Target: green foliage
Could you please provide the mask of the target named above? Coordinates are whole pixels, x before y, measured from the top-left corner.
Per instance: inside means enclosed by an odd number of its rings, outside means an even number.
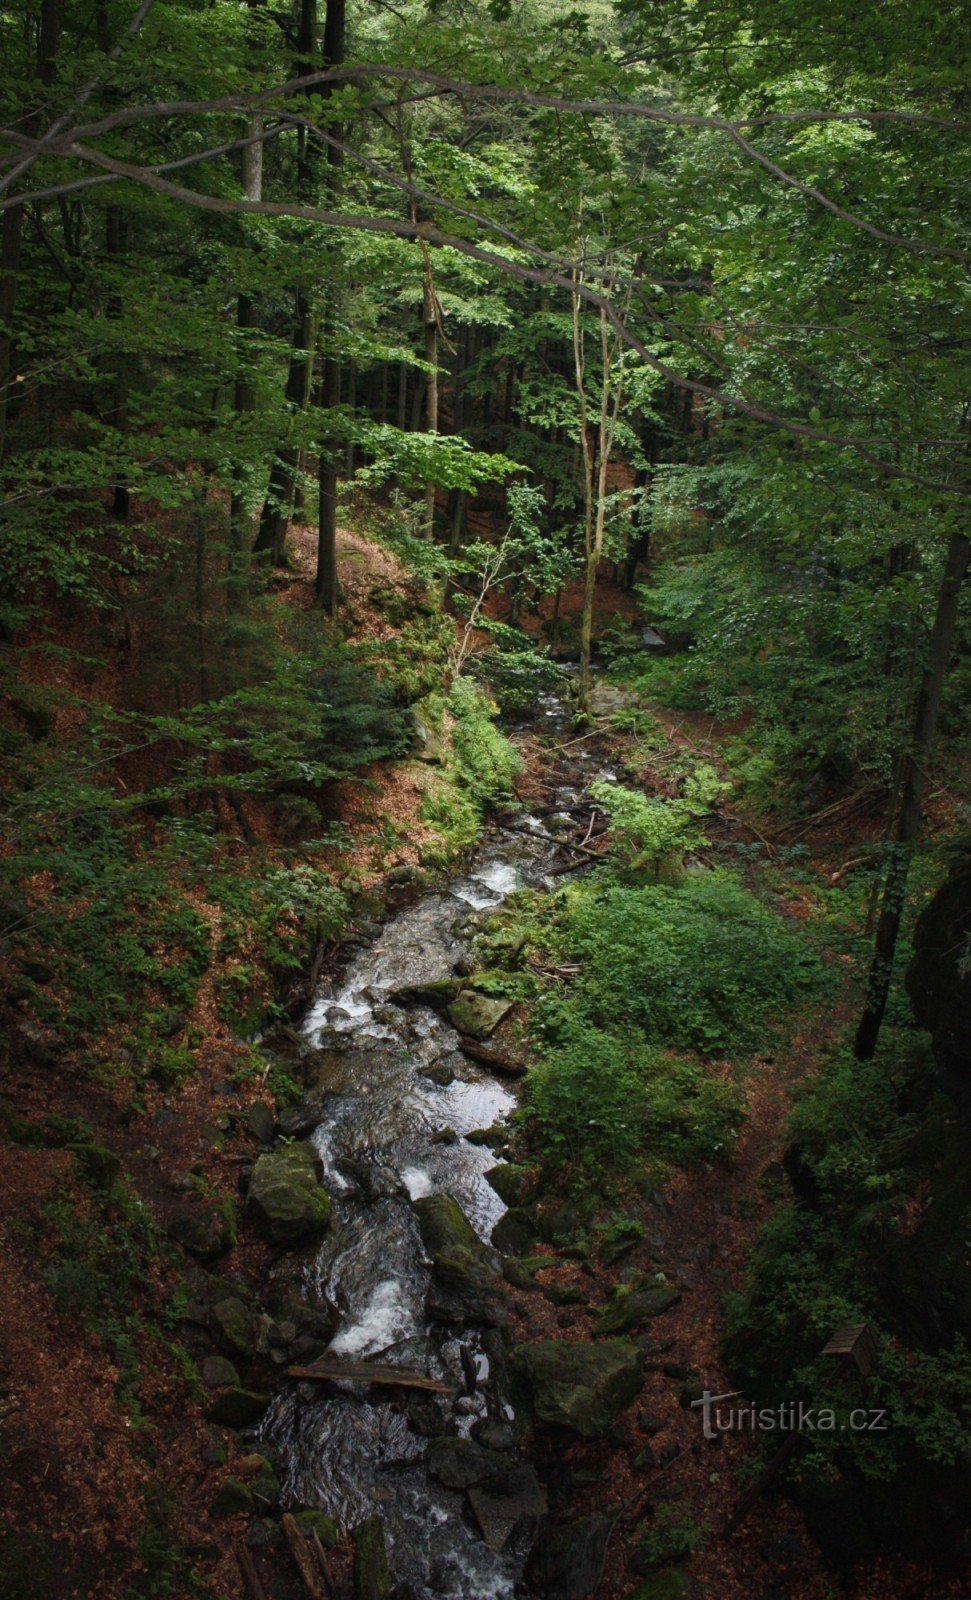
[[[824,970],[803,929],[796,928],[727,876],[713,874],[676,888],[658,884],[637,888],[608,883],[571,889],[560,896],[555,947],[562,960],[580,962],[581,970],[571,989],[569,1006],[580,1008],[593,1024],[609,1027],[628,1021],[642,1028],[653,1042],[715,1055],[754,1050],[764,1040],[772,1011],[820,989]],[[544,1026],[556,1025],[554,1008]]]
[[[150,1293],[151,1275],[163,1246],[151,1212],[124,1180],[118,1177],[107,1193],[92,1189],[93,1201],[80,1205],[65,1193],[47,1202],[42,1213],[45,1232],[54,1245],[41,1270],[41,1278],[52,1295],[60,1315],[81,1320],[98,1336],[118,1370],[118,1390],[123,1403],[138,1417],[139,1363],[136,1335],[153,1332],[136,1306],[136,1298]]]
[[[700,1064],[654,1049],[637,1029],[609,1030],[586,1021],[581,1008],[568,1001],[548,1001],[542,1008],[542,1054],[527,1076],[527,1103],[539,1129],[543,1151],[553,1163],[595,1183],[602,1181],[605,1169],[621,1176],[639,1156],[655,1157],[685,1165],[724,1158],[729,1153],[743,1112],[743,1099],[735,1085],[712,1074]]]
[[[631,871],[651,868],[656,876],[665,858],[679,858],[704,843],[705,836],[701,821],[730,786],[722,782],[711,765],[701,764],[695,767],[683,782],[681,795],[673,800],[650,797],[615,783],[599,782],[591,785],[590,792],[610,816],[612,836],[629,859]]]
[[[797,1192],[764,1226],[751,1261],[746,1292],[730,1301],[727,1352],[732,1375],[759,1404],[799,1395],[834,1407],[841,1416],[852,1402],[832,1381],[832,1369],[819,1352],[836,1327],[868,1321],[878,1340],[878,1368],[867,1384],[865,1404],[887,1409],[887,1428],[877,1433],[816,1435],[799,1468],[802,1486],[828,1483],[837,1454],[869,1481],[894,1484],[897,1474],[946,1469],[965,1470],[967,1445],[962,1409],[971,1398],[971,1354],[960,1331],[969,1184],[966,1152],[949,1103],[936,1093],[934,1064],[924,1043],[907,1030],[886,1035],[881,1058],[863,1064],[840,1052],[829,1061],[801,1098],[792,1119],[786,1165]],[[917,1232],[903,1224],[908,1208],[917,1206]]]
[[[651,1521],[640,1533],[634,1557],[635,1570],[644,1574],[667,1562],[685,1559],[703,1541],[703,1531],[686,1510],[674,1504],[662,1504],[657,1508]]]
[[[452,742],[455,764],[459,780],[480,807],[494,805],[508,798],[521,763],[515,750],[493,721],[494,709],[475,685],[465,678],[458,678],[448,696],[448,709],[453,719]]]

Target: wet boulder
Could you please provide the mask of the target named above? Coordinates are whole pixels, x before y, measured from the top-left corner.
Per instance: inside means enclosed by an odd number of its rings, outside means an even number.
[[[273,1245],[289,1245],[323,1231],[330,1219],[331,1201],[320,1181],[318,1159],[313,1149],[305,1143],[297,1143],[259,1156],[253,1168],[247,1199],[247,1207],[257,1232]]]
[[[513,1366],[528,1392],[534,1414],[541,1422],[566,1429],[586,1439],[603,1438],[609,1433],[617,1418],[639,1394],[643,1384],[644,1354],[628,1340],[616,1339],[599,1345],[561,1340],[547,1340],[518,1346],[513,1354]]]
[[[462,986],[460,980],[452,978],[402,986],[389,992],[388,998],[391,1003],[400,1007],[425,1006],[438,1011],[444,1011],[459,994]]]
[[[428,1310],[431,1315],[450,1322],[482,1321],[496,1325],[509,1318],[499,1288],[499,1259],[496,1252],[484,1244],[455,1200],[445,1194],[436,1194],[414,1201],[414,1208],[423,1245],[432,1263],[433,1280],[428,1300]]]
[[[511,1206],[493,1227],[491,1238],[495,1247],[506,1255],[521,1256],[531,1251],[538,1242],[539,1234],[534,1207]]]
[[[512,1009],[514,1002],[506,998],[488,995],[464,988],[447,1008],[448,1019],[460,1034],[476,1039],[484,1039],[490,1036]]]
[[[527,1568],[527,1577],[531,1590],[546,1600],[583,1600],[597,1589],[602,1575],[612,1519],[605,1516],[592,1516],[558,1525],[543,1522]]]

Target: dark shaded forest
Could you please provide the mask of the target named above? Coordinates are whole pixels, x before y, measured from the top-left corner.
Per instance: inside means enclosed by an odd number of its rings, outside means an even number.
[[[967,286],[968,33],[961,7],[926,0],[795,6],[788,0],[490,0],[291,0],[0,0],[0,1258],[0,1600],[211,1596],[291,1600],[774,1600],[962,1600],[969,1582],[971,909]]]

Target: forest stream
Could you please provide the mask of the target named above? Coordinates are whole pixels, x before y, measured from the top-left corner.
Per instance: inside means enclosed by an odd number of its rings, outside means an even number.
[[[507,1085],[460,1051],[458,1033],[435,1008],[395,1005],[390,996],[403,988],[439,982],[471,970],[471,942],[480,914],[491,912],[520,886],[550,887],[563,827],[590,780],[615,777],[590,744],[578,743],[548,775],[554,787],[541,817],[523,812],[491,828],[465,873],[399,911],[319,990],[302,1022],[303,1036],[317,1055],[321,1120],[311,1134],[333,1202],[333,1224],[304,1273],[307,1298],[341,1318],[327,1356],[397,1365],[455,1385],[456,1398],[416,1393],[402,1406],[400,1393],[356,1383],[290,1383],[277,1398],[260,1431],[282,1458],[285,1501],[326,1511],[347,1529],[377,1512],[383,1520],[392,1574],[419,1600],[495,1600],[513,1594],[529,1550],[529,1514],[516,1520],[516,1483],[510,1487],[510,1515],[476,1527],[464,1507],[464,1496],[434,1483],[423,1463],[429,1437],[449,1433],[512,1444],[515,1415],[501,1380],[501,1335],[465,1319],[462,1327],[429,1316],[430,1270],[412,1203],[438,1193],[454,1197],[484,1243],[506,1207],[485,1178],[498,1159],[491,1148],[466,1136],[502,1123],[517,1104]],[[555,742],[570,737],[568,706],[549,694],[539,701],[530,730]]]

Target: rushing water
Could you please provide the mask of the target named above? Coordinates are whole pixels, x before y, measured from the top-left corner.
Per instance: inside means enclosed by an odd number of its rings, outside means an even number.
[[[357,1360],[375,1357],[454,1382],[457,1400],[418,1395],[406,1403],[359,1384],[288,1386],[272,1406],[262,1433],[282,1454],[285,1497],[292,1503],[326,1510],[347,1528],[377,1510],[384,1520],[392,1570],[418,1600],[500,1600],[513,1594],[525,1552],[516,1548],[491,1550],[464,1515],[462,1498],[433,1484],[421,1465],[428,1435],[436,1431],[468,1432],[478,1418],[508,1416],[508,1404],[497,1389],[480,1329],[451,1334],[425,1315],[429,1276],[411,1201],[441,1191],[454,1197],[484,1240],[505,1208],[483,1176],[497,1159],[490,1149],[463,1136],[504,1120],[516,1103],[506,1087],[458,1052],[458,1036],[443,1017],[427,1007],[398,1008],[387,999],[395,988],[451,977],[468,957],[475,914],[497,907],[517,887],[550,884],[559,819],[546,808],[542,816],[523,815],[491,835],[464,875],[393,916],[345,968],[337,984],[319,992],[302,1025],[309,1046],[322,1048],[322,1119],[312,1135],[334,1203],[332,1222],[304,1282],[308,1298],[340,1315],[329,1353]],[[568,806],[582,791],[596,761],[580,747],[555,801]],[[566,724],[561,702],[546,696],[537,710],[544,728],[559,735]]]

